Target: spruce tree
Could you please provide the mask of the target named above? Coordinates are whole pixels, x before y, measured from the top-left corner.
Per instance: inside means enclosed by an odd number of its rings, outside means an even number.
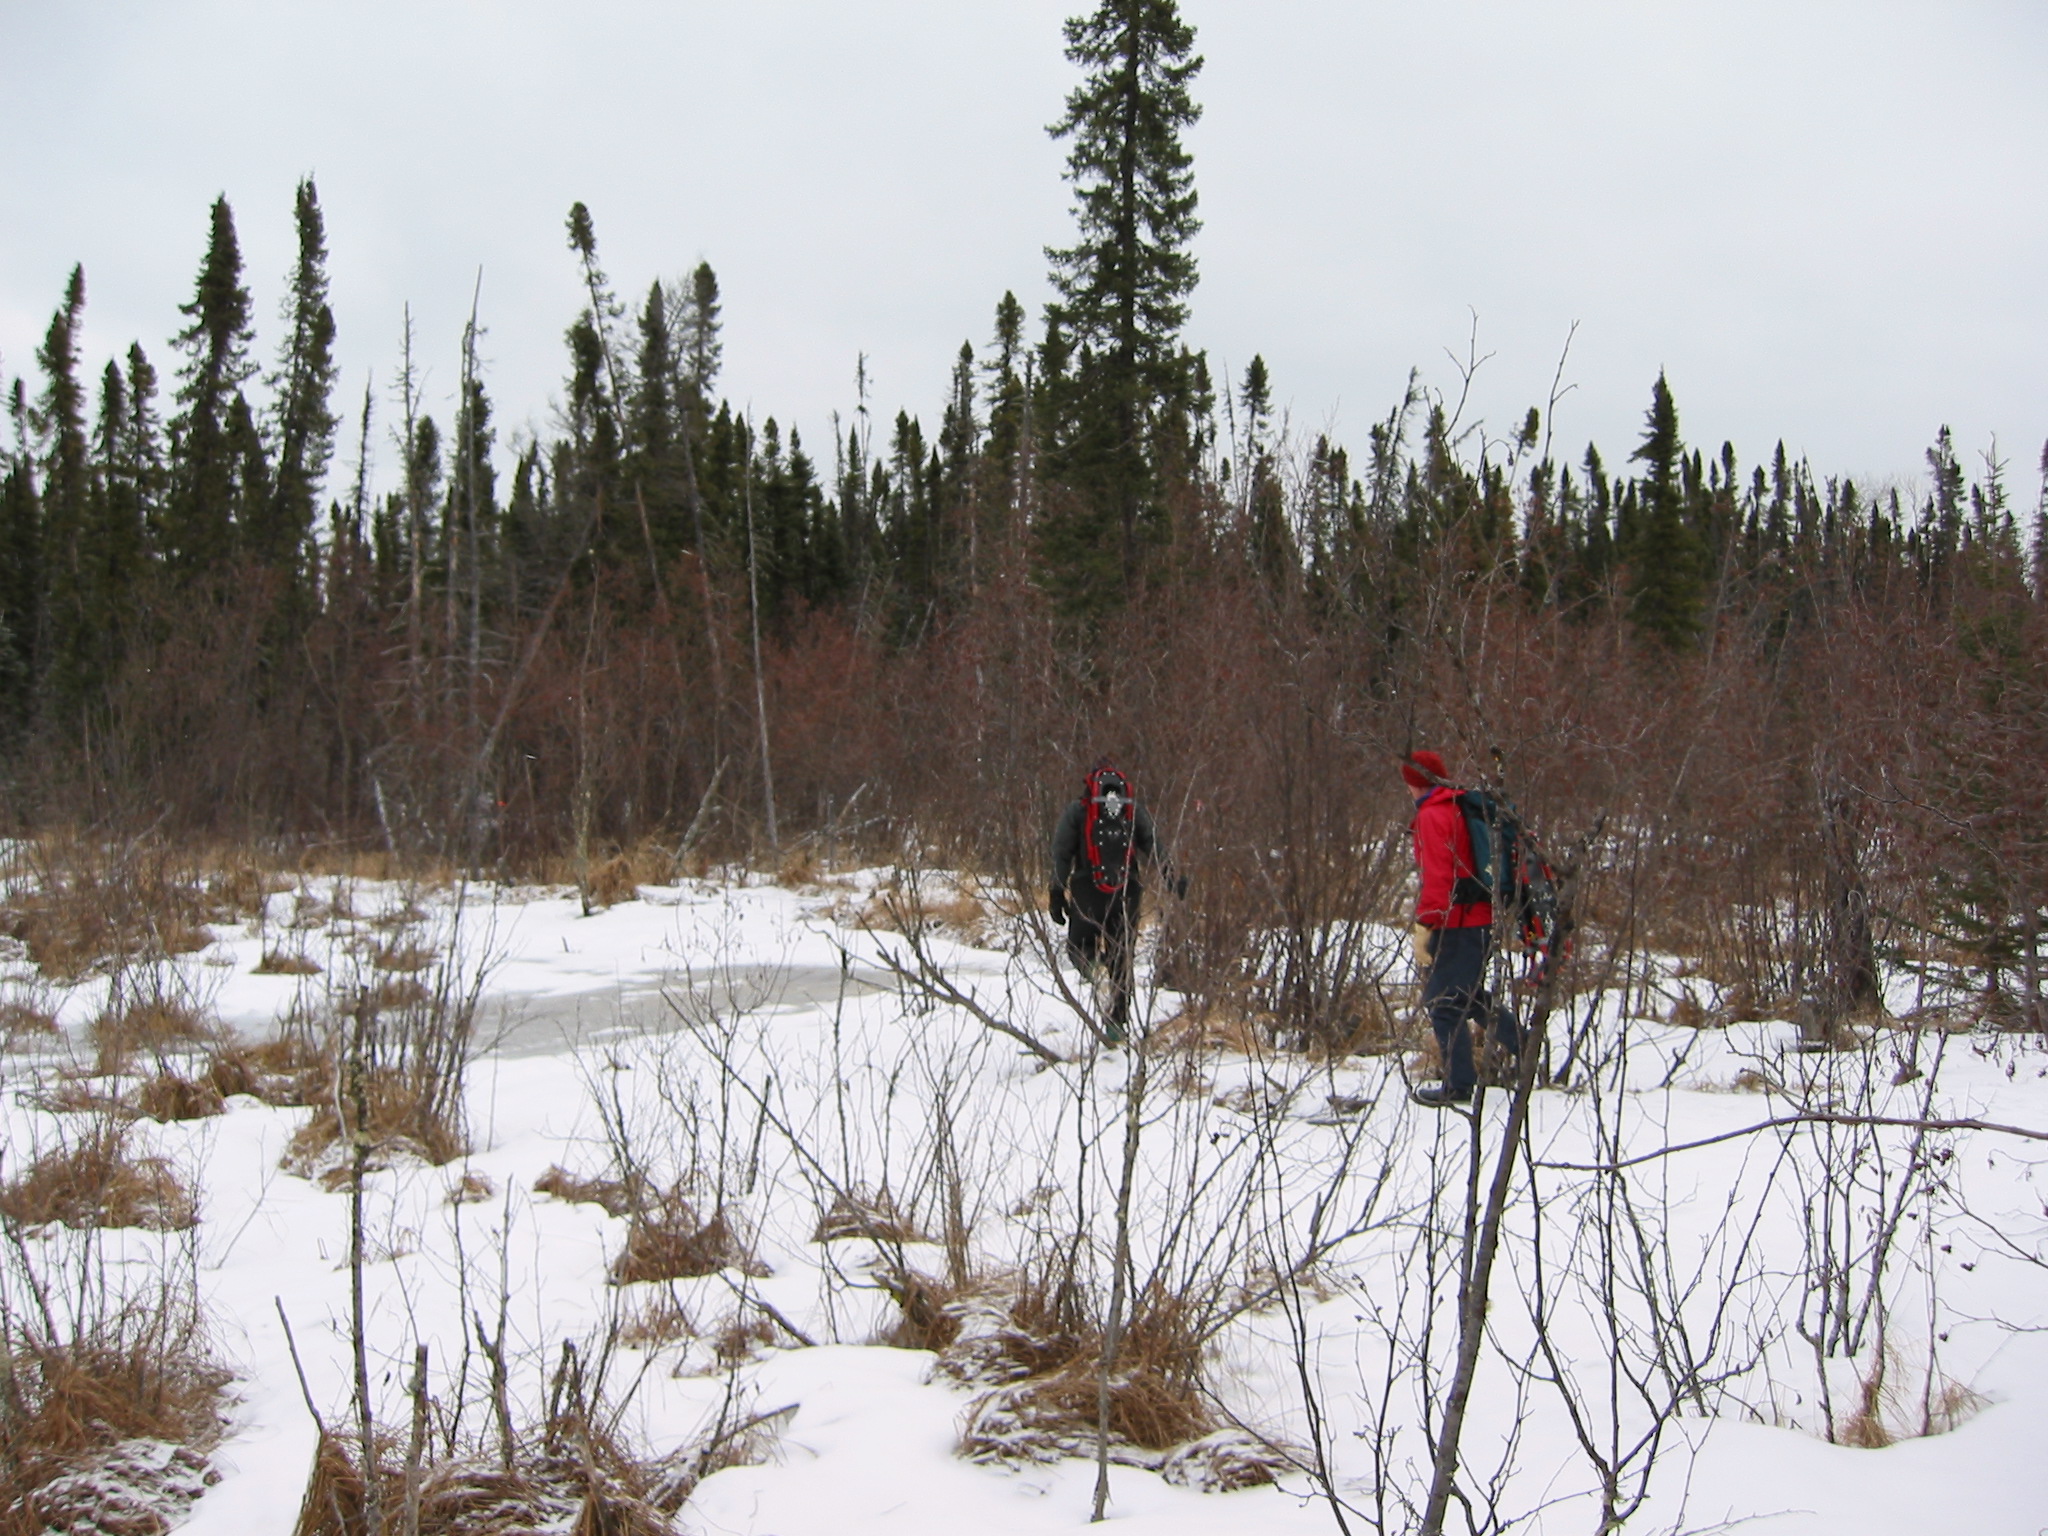
[[[992,513],[991,540],[1001,541],[1024,509],[1030,466],[1029,360],[1023,338],[1025,311],[1013,293],[1007,291],[997,306],[990,360],[985,369],[988,412],[982,462],[987,502]]]
[[[99,467],[95,478],[89,535],[90,565],[84,576],[90,610],[97,616],[94,665],[97,687],[111,680],[134,632],[143,599],[141,588],[145,569],[144,486],[147,471],[136,449],[134,424],[137,412],[130,385],[117,362],[109,360],[103,374],[96,438]]]
[[[1660,372],[1645,419],[1644,437],[1631,457],[1644,465],[1637,514],[1622,553],[1629,566],[1629,614],[1636,631],[1670,650],[1687,648],[1697,636],[1706,581],[1697,536],[1685,516],[1684,453],[1676,407],[1664,375]]]
[[[247,352],[251,341],[250,297],[242,282],[242,263],[231,208],[223,195],[212,205],[209,240],[191,301],[179,309],[191,322],[175,339],[186,360],[180,371],[179,414],[173,419],[172,476],[165,521],[167,554],[173,567],[186,575],[224,575],[234,546],[234,505],[247,442],[229,445],[229,420],[242,385],[254,371]]]
[[[1087,72],[1049,132],[1070,144],[1065,176],[1074,189],[1077,242],[1048,252],[1059,302],[1055,325],[1074,357],[1074,378],[1065,380],[1065,359],[1045,358],[1045,374],[1063,423],[1062,477],[1079,500],[1049,529],[1041,551],[1047,578],[1068,613],[1091,614],[1131,596],[1139,581],[1143,546],[1163,530],[1156,477],[1158,458],[1154,430],[1164,403],[1184,393],[1186,358],[1178,343],[1197,269],[1188,245],[1199,228],[1191,161],[1180,137],[1201,115],[1188,90],[1202,63],[1175,0],[1104,0],[1092,14],[1065,23],[1066,57]],[[1115,583],[1105,586],[1099,549],[1110,543]]]
[[[272,381],[276,462],[274,491],[259,526],[250,530],[246,541],[253,554],[266,565],[297,575],[309,550],[319,493],[332,452],[339,419],[330,402],[338,370],[334,360],[335,323],[328,299],[324,222],[312,180],[299,182],[295,200],[297,258],[282,312],[287,334]]]
[[[31,715],[30,683],[35,673],[42,598],[42,515],[29,436],[29,409],[25,380],[14,378],[9,397],[14,446],[0,490],[0,632],[0,722],[0,735],[13,736],[26,729]]]
[[[2039,467],[2041,479],[2040,492],[2033,521],[2030,574],[2033,593],[2037,602],[2048,603],[2048,442],[2044,442]]]
[[[42,568],[46,583],[38,648],[44,658],[44,680],[60,713],[68,720],[100,681],[93,661],[100,615],[94,611],[91,536],[91,471],[84,388],[78,376],[78,335],[86,299],[82,267],[73,268],[63,304],[53,316],[38,356],[46,381],[34,418],[42,439]]]
[[[139,343],[131,343],[126,359],[127,416],[120,437],[120,463],[134,497],[141,538],[141,559],[144,565],[161,554],[164,536],[163,521],[167,473],[162,424],[157,411],[158,375]]]
[[[981,515],[979,476],[981,425],[976,413],[975,366],[972,344],[963,342],[951,375],[949,397],[942,418],[938,449],[941,465],[938,483],[940,535],[948,547],[947,564],[952,564],[957,553],[969,591],[977,590],[982,576]]]
[[[722,361],[722,329],[720,292],[716,274],[708,262],[700,262],[690,275],[689,286],[682,305],[681,352],[684,379],[693,392],[701,426]]]
[[[682,396],[687,389],[670,324],[680,305],[662,283],[653,282],[637,317],[638,338],[633,371],[633,393],[627,404],[626,437],[626,470],[649,526],[649,537],[663,565],[692,543],[682,458],[684,430]]]

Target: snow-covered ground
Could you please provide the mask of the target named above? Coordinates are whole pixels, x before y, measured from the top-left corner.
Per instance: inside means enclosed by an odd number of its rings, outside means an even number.
[[[216,928],[213,947],[175,963],[175,986],[237,1031],[258,1037],[374,978],[369,947],[405,935],[482,990],[467,1100],[470,1154],[441,1168],[400,1157],[368,1178],[367,1347],[385,1421],[403,1427],[415,1346],[425,1343],[439,1413],[481,1432],[487,1412],[476,1332],[505,1315],[515,1398],[536,1414],[565,1339],[587,1350],[665,1308],[682,1323],[611,1355],[605,1385],[626,1437],[655,1454],[698,1436],[721,1412],[782,1410],[767,1461],[717,1472],[683,1508],[684,1527],[710,1533],[1045,1531],[1086,1523],[1095,1467],[1078,1459],[991,1465],[956,1456],[965,1414],[985,1390],[934,1372],[934,1355],[874,1343],[899,1317],[873,1242],[815,1238],[837,1189],[887,1202],[918,1230],[903,1254],[934,1278],[965,1259],[972,1290],[994,1295],[1065,1242],[1082,1280],[1105,1292],[1131,1053],[1099,1051],[1014,918],[934,931],[927,948],[950,982],[1066,1058],[1051,1066],[963,1010],[905,992],[885,962],[906,940],[855,920],[886,875],[872,870],[797,891],[737,877],[665,889],[584,917],[573,893],[472,887],[462,892],[323,882],[273,896],[264,930]],[[2003,1134],[1816,1125],[1710,1140],[1786,1113],[1794,1101],[1912,1119],[1934,1114],[2048,1129],[2048,1054],[2024,1037],[1890,1031],[1858,1050],[1801,1056],[1788,1023],[1692,1029],[1619,1016],[1611,996],[1556,1027],[1583,1033],[1581,1087],[1536,1095],[1528,1132],[1539,1198],[1518,1183],[1498,1266],[1461,1481],[1477,1512],[1530,1531],[1593,1531],[1600,1521],[1593,1451],[1619,1446],[1624,1496],[1652,1460],[1636,1442],[1674,1397],[1635,1530],[2034,1536],[2048,1527],[2048,1288],[2042,1143]],[[1153,1054],[1133,1201],[1135,1273],[1215,1310],[1207,1357],[1211,1417],[1328,1464],[1351,1530],[1410,1529],[1450,1361],[1472,1118],[1409,1104],[1399,1059],[1254,1058],[1195,1041]],[[211,1459],[221,1475],[182,1528],[194,1536],[288,1529],[306,1484],[319,1412],[346,1424],[351,1392],[347,1195],[280,1168],[288,1141],[311,1113],[239,1097],[215,1118],[136,1126],[137,1147],[169,1157],[201,1193],[191,1234],[108,1233],[115,1283],[194,1264],[216,1352],[234,1373],[232,1423]],[[627,1221],[533,1190],[545,1170],[615,1175],[622,1160],[733,1221],[752,1260],[696,1280],[614,1286]],[[1215,1495],[1121,1464],[1111,1469],[1111,1518],[1132,1531],[1276,1533],[1335,1528],[1312,1476]],[[51,987],[17,954],[0,961],[0,992],[55,1008],[66,1038],[5,1057],[7,1169],[68,1134],[33,1090],[76,1057],[110,982]],[[304,952],[319,975],[257,975],[258,960],[279,948]],[[1486,1171],[1508,1104],[1495,1092],[1476,1117]],[[1858,1418],[1869,1382],[1868,1450],[1825,1440]],[[369,923],[411,902],[418,920],[394,930]],[[1163,1023],[1178,1000],[1154,993],[1145,1010]]]

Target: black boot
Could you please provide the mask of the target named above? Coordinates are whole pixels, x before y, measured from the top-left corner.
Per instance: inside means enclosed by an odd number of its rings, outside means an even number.
[[[1433,1108],[1443,1108],[1469,1104],[1474,1096],[1471,1089],[1453,1089],[1447,1083],[1424,1084],[1412,1090],[1410,1097],[1417,1104]]]

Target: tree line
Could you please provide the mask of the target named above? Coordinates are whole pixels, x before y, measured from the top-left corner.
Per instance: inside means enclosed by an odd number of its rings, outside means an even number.
[[[551,432],[502,446],[471,315],[451,420],[427,409],[408,315],[393,377],[357,404],[338,399],[325,225],[312,180],[296,191],[297,253],[276,335],[260,348],[231,208],[218,199],[167,377],[138,343],[88,381],[79,343],[87,279],[73,272],[28,375],[6,376],[13,440],[0,463],[0,745],[15,824],[163,818],[190,831],[418,849],[519,869],[703,829],[732,851],[879,823],[965,844],[1077,757],[1114,749],[1151,768],[1191,807],[1237,806],[1249,826],[1310,813],[1259,786],[1437,741],[1572,816],[1603,795],[1701,822],[1737,771],[1751,828],[1798,805],[1801,847],[1854,822],[1853,864],[1900,856],[1910,824],[1930,849],[1945,816],[1979,852],[1934,860],[1987,932],[2033,923],[2019,891],[2044,854],[2023,813],[2042,802],[2042,637],[2048,589],[2048,494],[2027,517],[1995,455],[1972,474],[1947,427],[1934,435],[1925,494],[1820,473],[1779,446],[1759,463],[1687,443],[1671,383],[1659,376],[1634,441],[1570,454],[1553,442],[1551,400],[1501,434],[1414,381],[1354,452],[1279,420],[1264,358],[1226,380],[1184,339],[1200,218],[1185,130],[1197,120],[1195,37],[1170,0],[1108,0],[1065,28],[1079,80],[1051,131],[1067,146],[1073,242],[1048,252],[1053,297],[1034,320],[1009,292],[953,359],[939,422],[871,410],[864,381],[825,445],[720,398],[721,293],[709,264],[623,295],[602,263],[591,211],[571,208],[565,238],[586,298],[566,329],[562,408]]]

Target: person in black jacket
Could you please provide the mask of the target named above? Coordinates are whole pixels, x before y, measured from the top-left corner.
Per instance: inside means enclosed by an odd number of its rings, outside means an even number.
[[[1185,898],[1186,877],[1175,875],[1148,812],[1133,796],[1129,780],[1104,757],[1084,779],[1083,796],[1067,805],[1052,840],[1052,886],[1048,910],[1054,922],[1066,924],[1068,953],[1078,971],[1091,982],[1101,977],[1110,994],[1105,1034],[1113,1045],[1126,1038],[1133,985],[1133,942],[1138,923],[1142,889],[1138,874],[1139,857],[1150,858],[1166,886]]]

